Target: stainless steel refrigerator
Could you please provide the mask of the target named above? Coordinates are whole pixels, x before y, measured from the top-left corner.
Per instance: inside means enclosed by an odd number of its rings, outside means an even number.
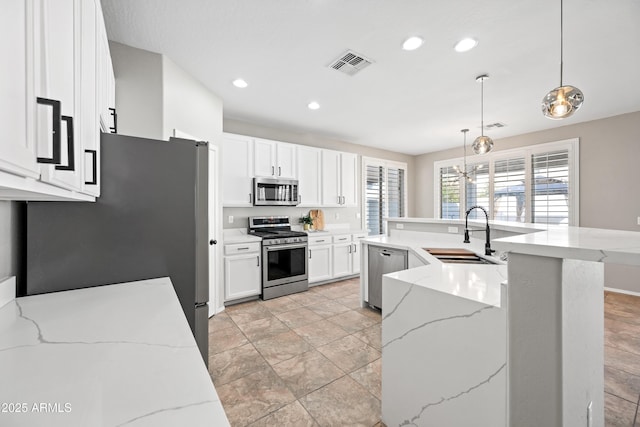
[[[18,293],[22,296],[169,276],[204,359],[207,364],[208,340],[208,152],[206,143],[174,138],[163,141],[102,133],[100,166],[101,195],[96,202],[27,202],[24,212],[24,242],[21,273],[18,278]]]

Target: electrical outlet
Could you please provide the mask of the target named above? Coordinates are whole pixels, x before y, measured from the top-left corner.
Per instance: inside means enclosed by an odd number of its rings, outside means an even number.
[[[228,215],[228,223],[231,224],[234,222],[234,216],[230,215],[229,217]]]
[[[448,229],[448,233],[458,233],[458,227],[449,226]]]
[[[396,225],[396,229],[404,229],[404,224],[400,223],[397,223]]]

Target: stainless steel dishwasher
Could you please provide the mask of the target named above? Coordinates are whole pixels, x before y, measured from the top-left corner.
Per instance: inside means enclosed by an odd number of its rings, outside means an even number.
[[[403,250],[369,245],[368,250],[368,304],[381,309],[382,307],[382,275],[389,273],[404,270],[408,268],[408,250]]]

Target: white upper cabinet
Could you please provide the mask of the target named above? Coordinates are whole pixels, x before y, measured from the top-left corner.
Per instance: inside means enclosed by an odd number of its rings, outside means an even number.
[[[299,182],[298,192],[300,199],[299,207],[317,207],[322,206],[321,197],[321,150],[317,148],[299,145],[296,150],[297,156],[296,162],[297,166],[297,171],[296,175]]]
[[[296,168],[296,145],[282,142],[268,140],[259,138],[255,138],[254,149],[254,172],[255,176],[281,178],[295,178]]]
[[[16,174],[35,178],[39,177],[39,167],[36,161],[33,121],[36,106],[30,101],[34,98],[34,80],[32,59],[33,51],[33,0],[3,0],[2,11],[0,15],[0,27],[5,35],[0,38],[0,54],[5,63],[0,74],[0,114],[3,119],[3,135],[0,139],[0,170]]]
[[[330,150],[322,150],[322,205],[329,207],[333,206],[338,207],[352,207],[357,206],[358,201],[357,190],[357,154],[339,152]]]
[[[6,0],[0,20],[3,33],[0,50],[11,64],[0,76],[0,108],[5,118],[5,136],[0,143],[0,200],[94,200],[91,196],[99,196],[99,185],[93,184],[99,177],[99,88],[102,76],[99,69],[98,33],[103,32],[106,38],[99,0]],[[114,84],[105,95],[113,100],[115,89]],[[111,67],[110,58],[103,62]],[[106,45],[106,56],[110,55]]]
[[[252,206],[253,202],[253,194],[252,181],[253,175],[254,143],[253,138],[239,135],[224,133],[222,141],[222,154],[223,206],[230,207],[241,207]]]

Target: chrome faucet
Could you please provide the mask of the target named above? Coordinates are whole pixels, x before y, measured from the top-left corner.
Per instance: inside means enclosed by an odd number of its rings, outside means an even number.
[[[480,231],[483,229],[468,229],[468,217],[471,211],[475,209],[479,209],[483,211],[485,215],[486,221],[486,230],[485,255],[491,256],[495,251],[491,249],[490,242],[490,229],[488,219],[488,215],[486,211],[483,207],[477,205],[470,208],[466,211],[465,220],[465,224],[464,239],[463,243],[470,243],[469,231]]]

